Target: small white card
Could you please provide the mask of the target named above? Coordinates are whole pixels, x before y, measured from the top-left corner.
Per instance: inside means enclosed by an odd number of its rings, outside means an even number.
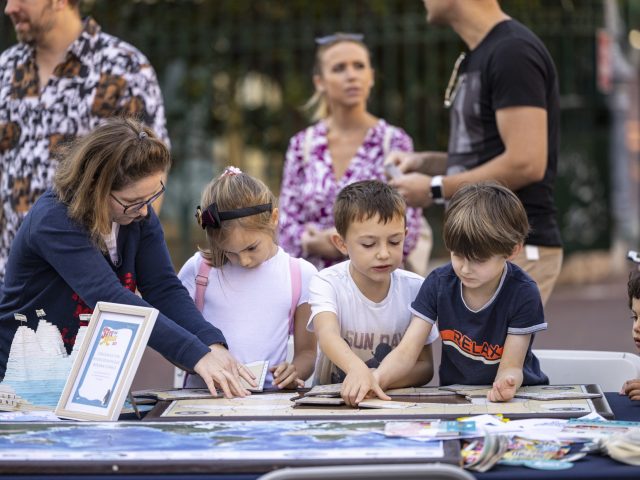
[[[247,382],[241,378],[241,383],[244,388],[252,392],[262,392],[264,388],[265,379],[268,371],[269,361],[265,360],[266,361],[257,361],[245,364],[243,365],[254,374],[257,386],[253,387]]]
[[[536,261],[540,259],[539,253],[539,249],[537,246],[531,245],[525,245],[525,255],[527,260],[532,261]]]

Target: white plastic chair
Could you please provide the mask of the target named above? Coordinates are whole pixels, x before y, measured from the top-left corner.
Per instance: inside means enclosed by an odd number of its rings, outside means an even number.
[[[634,378],[640,378],[640,356],[625,352],[594,351],[580,350],[558,350],[534,349],[533,353],[539,359],[542,371],[549,377],[550,384],[556,385],[567,384],[598,384],[604,392],[618,392],[625,381]]]
[[[273,471],[259,477],[258,480],[323,480],[327,479],[338,480],[371,479],[416,480],[420,479],[441,480],[474,480],[473,475],[459,467],[450,464],[434,463],[426,464],[384,464],[329,466],[318,467],[286,468]]]

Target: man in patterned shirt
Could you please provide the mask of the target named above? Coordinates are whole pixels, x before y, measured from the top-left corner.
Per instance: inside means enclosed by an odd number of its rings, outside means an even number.
[[[78,0],[7,0],[5,12],[13,22],[19,43],[0,54],[0,286],[4,277],[6,263],[11,243],[24,216],[35,201],[50,185],[58,162],[56,147],[92,130],[105,118],[114,115],[132,115],[153,128],[159,137],[168,144],[163,102],[155,72],[146,57],[134,47],[101,31],[100,26],[91,18],[81,19]]]

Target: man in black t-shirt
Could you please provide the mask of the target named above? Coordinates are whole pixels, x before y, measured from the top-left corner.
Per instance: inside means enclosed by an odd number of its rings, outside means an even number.
[[[409,205],[427,207],[433,203],[442,204],[465,184],[494,179],[512,189],[524,204],[531,228],[523,254],[514,260],[538,283],[544,303],[548,300],[560,270],[562,259],[562,246],[554,202],[554,190],[559,142],[559,96],[556,70],[550,55],[541,40],[528,29],[504,13],[496,0],[424,0],[428,23],[451,26],[470,49],[456,61],[445,95],[445,107],[450,108],[450,134],[448,152],[422,152],[410,153],[392,152],[386,160],[396,164],[406,174],[391,181],[405,197]]]

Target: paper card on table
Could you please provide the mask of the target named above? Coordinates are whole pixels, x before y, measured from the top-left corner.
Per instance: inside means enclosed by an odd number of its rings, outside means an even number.
[[[413,402],[390,401],[373,398],[375,399],[368,399],[361,401],[358,405],[359,408],[386,409],[400,409],[418,407],[419,405]]]
[[[345,401],[339,397],[333,397],[315,396],[309,397],[305,396],[294,400],[295,406],[302,405],[314,405],[335,406],[344,405]]]
[[[468,398],[479,398],[486,397],[488,392],[493,387],[486,385],[488,386],[478,385],[464,385],[454,384],[456,385],[441,386],[440,389],[454,392],[459,395],[465,396]]]
[[[327,396],[340,396],[342,384],[338,383],[339,384],[333,384],[317,385],[311,388],[304,396],[316,396],[320,395]]]
[[[183,389],[176,389],[156,392],[156,396],[157,400],[163,400],[170,401],[182,399],[197,399],[216,398],[221,396],[219,395],[213,396],[207,388],[187,388]]]
[[[579,399],[589,399],[602,397],[602,394],[598,393],[574,392],[570,391],[564,392],[546,393],[518,391],[514,396],[516,398],[544,401],[558,400]]]
[[[449,390],[440,389],[439,387],[408,387],[404,388],[390,389],[384,392],[391,397],[409,396],[453,396],[458,395],[454,392]]]
[[[257,386],[253,387],[247,382],[241,378],[241,383],[244,388],[252,392],[262,392],[264,388],[265,381],[268,370],[269,363],[268,359],[263,361],[257,361],[245,364],[243,365],[254,375]]]
[[[437,387],[408,387],[406,388],[390,389],[384,392],[393,397],[410,396],[448,396],[457,395],[454,391]],[[332,396],[340,396],[342,384],[338,383],[336,384],[316,385],[304,395],[309,396],[315,396],[319,395]]]

